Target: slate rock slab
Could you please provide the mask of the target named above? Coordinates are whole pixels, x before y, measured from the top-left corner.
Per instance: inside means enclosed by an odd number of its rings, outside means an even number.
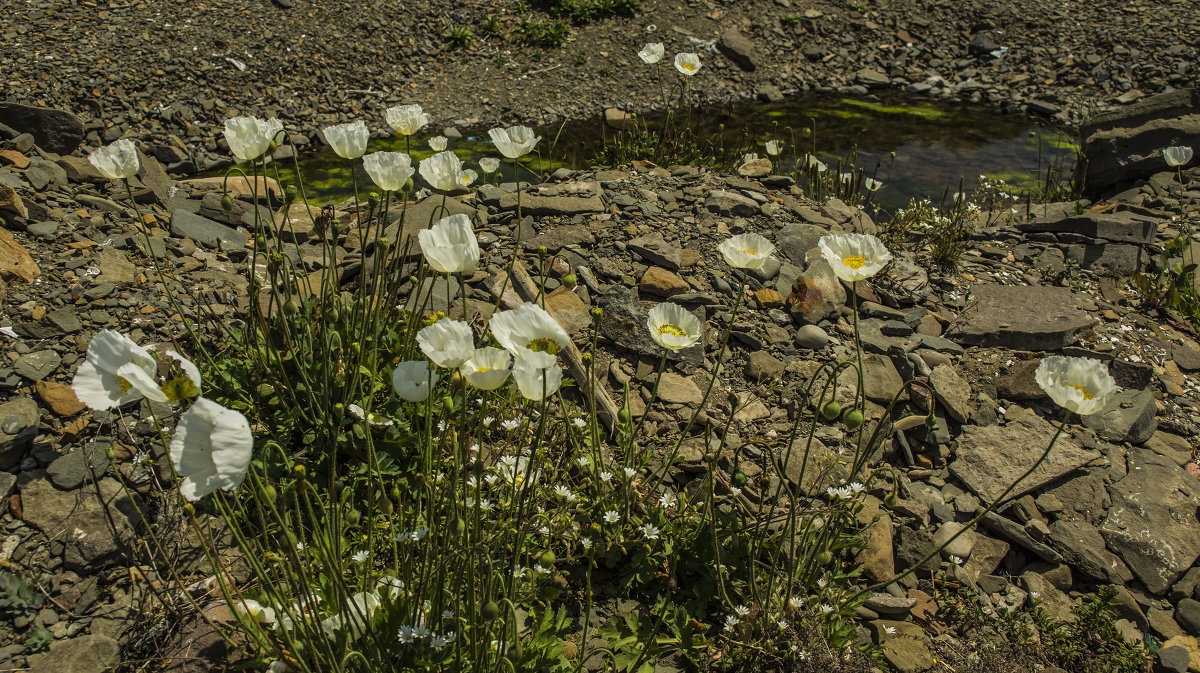
[[[120,654],[120,646],[117,641],[108,636],[99,634],[88,634],[56,642],[48,652],[35,655],[29,659],[29,673],[101,673],[117,662]]]
[[[1127,390],[1115,393],[1101,412],[1082,417],[1083,425],[1096,431],[1101,438],[1113,442],[1129,442],[1133,444],[1142,444],[1153,436],[1157,427],[1156,415],[1157,409],[1154,394],[1148,390]]]
[[[134,506],[125,495],[123,489],[115,480],[106,478],[98,482],[95,486],[68,492],[58,490],[46,478],[32,478],[20,485],[24,520],[51,538],[62,540],[66,545],[64,556],[64,568],[75,570],[86,569],[90,572],[112,559],[134,534],[130,521],[137,516]]]
[[[1121,480],[1108,487],[1112,504],[1100,529],[1108,547],[1122,558],[1136,576],[1151,593],[1162,596],[1188,570],[1200,555],[1200,522],[1197,518],[1197,508],[1200,501],[1200,486],[1171,460],[1145,449],[1133,449],[1128,455],[1129,469]]]
[[[36,402],[28,397],[21,397],[0,404],[0,469],[8,469],[19,463],[24,453],[36,435],[38,423],[38,407]]]
[[[975,287],[972,292],[974,305],[965,310],[965,317],[946,337],[963,344],[1017,349],[1050,351],[1059,350],[1072,342],[1074,338],[1092,328],[1094,320],[1076,305],[1074,294],[1069,288],[1049,286],[1007,286],[996,284],[984,284]]]
[[[20,132],[32,134],[37,145],[43,150],[57,154],[71,154],[82,142],[85,136],[84,122],[77,116],[64,110],[37,107],[8,102],[0,102],[0,122]]]
[[[219,246],[222,241],[227,241],[239,246],[245,245],[249,239],[246,235],[227,225],[181,209],[173,212],[171,220],[171,233],[177,236],[189,238],[205,246],[214,248]]]
[[[1012,482],[1037,461],[1055,434],[1055,426],[1030,411],[1013,407],[1008,413],[1006,426],[965,426],[960,434],[956,460],[948,466],[952,474],[988,505],[994,502]],[[1065,432],[1058,437],[1048,456],[1036,470],[1017,485],[1006,497],[1013,499],[1061,477],[1102,456],[1099,451],[1084,449]]]
[[[1087,213],[1062,217],[1039,218],[1030,222],[1017,224],[1016,228],[1023,232],[1071,233],[1111,241],[1145,244],[1153,243],[1157,229],[1155,220],[1128,211],[1109,213]]]
[[[520,203],[522,216],[526,215],[539,216],[572,215],[590,213],[598,213],[604,211],[604,205],[600,196],[583,197],[579,196],[548,196],[526,193],[522,193]],[[517,208],[518,202],[517,193],[506,193],[500,195],[499,206],[502,210],[513,210]]]
[[[622,285],[614,284],[595,300],[604,313],[598,322],[601,336],[622,347],[641,354],[660,358],[664,350],[653,341],[646,326],[649,308],[639,303],[632,289]],[[695,365],[703,364],[704,357],[703,345],[705,341],[702,335],[701,341],[689,348],[678,351],[667,352],[668,361],[682,361]],[[702,326],[707,322],[703,315],[698,315]]]

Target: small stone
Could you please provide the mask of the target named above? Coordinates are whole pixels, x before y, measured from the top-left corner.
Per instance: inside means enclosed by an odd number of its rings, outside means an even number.
[[[23,377],[35,381],[40,381],[54,372],[61,363],[61,356],[53,350],[44,350],[29,353],[18,358],[13,365],[14,370]]]
[[[755,351],[749,355],[745,372],[748,378],[759,380],[777,380],[781,378],[785,369],[785,363],[765,351]]]
[[[85,409],[86,405],[79,400],[71,386],[49,381],[40,380],[35,383],[35,391],[44,404],[55,414],[62,417],[69,417],[74,416]]]
[[[754,297],[759,308],[764,309],[778,308],[783,306],[782,297],[779,292],[771,288],[765,288],[754,292]]]
[[[673,372],[664,372],[658,387],[658,399],[667,403],[676,404],[699,405],[703,398],[703,393],[690,378],[686,378]]]
[[[639,292],[665,298],[691,291],[691,286],[676,274],[661,267],[653,266],[646,271],[639,283]]]
[[[0,469],[9,469],[18,464],[37,433],[38,417],[37,403],[27,397],[21,397],[0,404]]]

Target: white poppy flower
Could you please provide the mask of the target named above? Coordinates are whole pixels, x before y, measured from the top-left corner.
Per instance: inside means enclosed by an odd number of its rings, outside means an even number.
[[[218,489],[230,491],[242,483],[251,458],[253,438],[247,419],[240,413],[205,398],[201,397],[181,416],[170,444],[170,455],[178,474],[184,478],[179,491],[187,501],[195,501]]]
[[[411,136],[424,126],[429,123],[429,118],[424,114],[420,105],[412,104],[388,108],[385,113],[386,121],[399,136]]]
[[[757,153],[747,153],[743,155],[742,160],[743,163],[748,163],[756,160],[759,158]]]
[[[120,139],[91,153],[88,157],[90,163],[105,177],[111,180],[127,179],[134,176],[138,173],[140,166],[137,149],[133,142],[128,139]]]
[[[112,330],[103,330],[94,336],[90,342],[85,361],[78,367],[72,383],[72,387],[78,399],[92,409],[103,410],[119,407],[143,397],[160,402],[169,401],[156,382],[157,366],[155,359],[144,349],[128,338]]]
[[[478,175],[473,169],[464,169],[460,174],[458,180],[458,186],[464,188],[469,187],[477,179]]]
[[[418,169],[421,176],[435,189],[443,191],[450,191],[456,189],[460,186],[459,182],[462,171],[462,162],[451,150],[435,154],[420,161]]]
[[[1034,374],[1037,383],[1057,405],[1081,415],[1089,415],[1102,411],[1116,390],[1116,384],[1103,363],[1097,360],[1079,357],[1050,356],[1041,360]]]
[[[234,606],[241,612],[247,615],[253,621],[265,625],[273,625],[276,621],[276,617],[275,612],[272,608],[266,607],[254,600],[250,599],[242,599]]]
[[[778,140],[770,140],[765,143],[765,148],[768,155],[773,156],[779,155],[782,151],[784,146],[782,141]]]
[[[736,268],[755,269],[762,267],[768,258],[775,250],[775,246],[763,236],[753,233],[748,233],[731,237],[723,242],[717,247],[729,265]]]
[[[648,313],[647,326],[654,341],[665,348],[672,350],[680,350],[688,348],[695,344],[700,338],[700,324],[698,319],[692,314],[677,304],[664,302],[652,308]]]
[[[247,117],[237,117],[226,120],[224,127],[224,136],[231,151],[239,162],[249,161],[256,159],[266,152],[275,137],[282,129],[282,123],[276,118],[262,120],[248,115]]]
[[[479,160],[480,167],[485,174],[490,174],[496,171],[499,167],[501,162],[498,158],[492,157],[484,157]]]
[[[190,361],[171,349],[166,355],[176,360],[183,376],[173,378],[164,382],[160,389],[171,403],[199,396],[201,392],[202,381],[198,368]]]
[[[440,273],[459,273],[474,269],[480,258],[480,249],[469,218],[466,214],[457,214],[439,220],[429,229],[418,231],[418,239],[423,253],[430,266]]]
[[[394,368],[392,376],[392,385],[398,396],[407,401],[425,401],[428,397],[430,386],[438,381],[437,374],[431,371],[426,360],[401,362]]]
[[[1167,165],[1173,167],[1178,167],[1186,164],[1193,158],[1193,148],[1189,146],[1173,146],[1162,149],[1162,156]]]
[[[674,60],[674,67],[682,74],[689,77],[695,74],[701,67],[701,63],[697,54],[693,53],[678,53]]]
[[[370,135],[370,133],[364,121],[360,120],[354,122],[327,127],[322,131],[326,141],[338,156],[347,159],[355,159],[363,156],[366,150]]]
[[[883,182],[872,178],[864,178],[864,185],[868,190],[873,192],[879,190],[883,186]]]
[[[512,356],[505,349],[486,347],[475,350],[471,357],[460,366],[460,371],[470,385],[481,390],[493,390],[500,387],[509,376],[512,360]]]
[[[647,64],[654,64],[660,61],[663,57],[665,53],[665,46],[661,43],[648,43],[638,52],[638,56]]]
[[[442,152],[447,148],[448,140],[444,135],[440,135],[429,138],[428,143],[429,147],[435,152]]]
[[[512,370],[512,374],[522,395],[532,401],[538,401],[558,391],[561,386],[563,371],[556,363],[551,362],[549,366],[541,367],[539,363],[523,360],[517,360]]]
[[[872,277],[893,259],[890,253],[878,238],[872,235],[851,233],[838,235],[825,235],[818,242],[821,253],[839,278],[847,282],[853,282]]]
[[[459,367],[475,353],[472,330],[466,322],[448,319],[444,319],[423,328],[417,333],[417,342],[423,353],[438,366],[449,369]]]
[[[489,130],[489,135],[497,149],[507,158],[516,159],[530,152],[537,143],[541,140],[541,136],[535,136],[533,130],[524,126],[514,126],[506,129],[496,128]]]
[[[541,367],[550,367],[556,360],[555,355],[569,344],[569,337],[560,324],[548,313],[537,304],[526,303],[513,310],[496,313],[489,321],[490,330],[502,347],[519,360],[526,360]]]
[[[363,165],[371,179],[382,189],[386,191],[398,191],[404,188],[407,182],[414,172],[410,155],[399,152],[375,152],[363,157]]]

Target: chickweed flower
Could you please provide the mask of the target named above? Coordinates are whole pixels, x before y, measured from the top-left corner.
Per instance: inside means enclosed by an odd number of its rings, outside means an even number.
[[[1189,146],[1173,146],[1162,149],[1162,157],[1169,167],[1176,167],[1185,165],[1193,158],[1193,148]]]
[[[673,492],[669,491],[665,491],[659,498],[658,502],[661,507],[668,508],[673,506],[677,503],[677,499]]]
[[[824,235],[818,242],[821,253],[839,278],[846,282],[854,282],[872,277],[892,260],[892,256],[879,239],[872,235],[851,233],[839,235]]]
[[[701,67],[701,63],[697,54],[693,53],[678,53],[674,60],[674,67],[682,74],[689,77],[697,73]]]
[[[605,471],[601,471],[598,476],[602,482],[607,482],[611,480],[612,476],[611,472]]]
[[[398,396],[405,400],[414,402],[425,401],[428,396],[430,384],[436,384],[438,376],[430,370],[427,360],[400,362],[393,371],[392,378],[392,385]]]
[[[652,524],[647,523],[640,526],[640,528],[646,538],[650,540],[658,539],[661,529]]]
[[[368,559],[370,554],[368,550],[361,550],[352,555],[351,559],[356,563],[363,563]]]
[[[507,419],[509,420],[502,421],[501,425],[507,430],[513,430],[520,426],[521,422],[516,419]]]
[[[728,632],[733,630],[741,621],[739,617],[733,614],[731,614],[726,616],[724,626],[724,630]]]
[[[180,485],[180,492],[186,500],[193,502],[218,489],[230,491],[242,483],[250,462],[253,445],[253,438],[247,419],[241,413],[201,397],[181,416],[169,446],[169,453],[179,475],[185,478]]]
[[[363,165],[373,182],[385,191],[398,191],[404,188],[414,172],[410,155],[399,152],[375,152],[363,157]]]
[[[609,510],[604,513],[603,520],[607,523],[617,523],[621,518],[620,514],[613,510]]]
[[[793,609],[798,609],[802,607],[804,602],[803,599],[797,596],[792,596],[788,601],[789,606]]]
[[[471,356],[460,366],[459,370],[469,384],[480,390],[494,390],[500,387],[507,379],[511,372],[512,357],[508,352],[502,349],[490,347],[486,347],[475,350]],[[484,426],[489,426],[495,420],[488,416],[484,421]]]
[[[127,179],[133,177],[138,173],[140,166],[137,149],[134,143],[128,139],[120,139],[91,153],[88,157],[90,163],[105,177],[111,180]]]
[[[662,59],[665,53],[665,47],[663,43],[648,43],[638,52],[638,56],[647,64],[656,64]]]
[[[1050,356],[1042,359],[1034,373],[1035,381],[1051,398],[1058,405],[1072,412],[1082,415],[1094,414],[1104,409],[1109,399],[1116,391],[1116,384],[1104,364],[1097,360],[1078,357]]]
[[[365,154],[370,135],[370,133],[362,119],[354,122],[326,127],[322,132],[326,141],[338,156],[347,159],[357,159]]]
[[[430,121],[418,104],[410,104],[388,108],[385,113],[387,123],[391,126],[395,133],[401,136],[412,136]]]
[[[665,348],[676,351],[685,349],[694,345],[700,339],[700,322],[695,316],[677,304],[668,302],[663,302],[652,308],[649,312],[647,320],[647,326],[654,341]]]
[[[224,126],[224,136],[231,151],[239,162],[251,161],[263,155],[270,146],[275,137],[282,129],[282,123],[274,117],[264,121],[252,116],[244,116],[227,119]]]
[[[728,264],[734,268],[755,269],[762,267],[775,248],[773,244],[760,234],[748,233],[730,237],[721,243],[718,248]]]
[[[572,424],[576,427],[582,429],[587,425],[587,422],[584,418],[576,418],[572,419]]]
[[[506,129],[496,128],[489,130],[489,135],[497,149],[504,156],[510,159],[516,159],[529,153],[540,140],[541,136],[535,136],[533,130],[524,126],[514,126]]]
[[[819,608],[822,614],[828,614],[833,613],[834,609],[831,605],[825,604],[821,604]]]

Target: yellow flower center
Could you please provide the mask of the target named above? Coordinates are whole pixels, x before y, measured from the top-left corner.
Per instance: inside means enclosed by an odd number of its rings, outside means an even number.
[[[857,270],[865,264],[866,260],[864,257],[858,256],[850,256],[843,258],[844,265]]]
[[[678,326],[671,324],[664,324],[659,326],[659,331],[660,337],[667,334],[678,337],[686,337],[686,332]]]
[[[164,383],[161,389],[171,402],[176,402],[198,396],[200,391],[191,379],[184,375],[172,379]]]
[[[122,392],[128,392],[132,388],[132,384],[125,378],[120,376],[116,376],[115,379],[118,386]]]
[[[541,338],[530,341],[526,347],[535,352],[544,352],[555,356],[559,351],[561,347],[554,339],[548,338]]]
[[[740,249],[740,252],[751,256],[755,256],[758,254],[756,250],[748,249]]]
[[[477,367],[475,371],[477,372],[475,373],[484,373],[490,371],[491,371],[492,367]]]
[[[1078,385],[1072,384],[1067,384],[1071,387],[1075,389],[1081,393],[1085,401],[1094,399],[1094,397],[1086,387]]]

